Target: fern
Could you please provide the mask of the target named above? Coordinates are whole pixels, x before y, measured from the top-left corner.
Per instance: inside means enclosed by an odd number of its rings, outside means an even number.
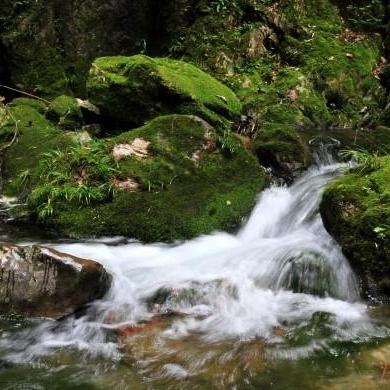
[[[116,163],[111,156],[106,150],[105,145],[97,141],[91,143],[88,147],[76,146],[70,148],[64,151],[57,150],[44,154],[44,155],[39,167],[39,176],[43,184],[36,188],[29,197],[29,204],[36,208],[39,218],[44,219],[52,217],[55,213],[57,207],[62,203],[72,203],[78,206],[88,206],[96,202],[102,202],[111,198],[114,194],[115,189],[112,183],[112,179],[117,173]]]

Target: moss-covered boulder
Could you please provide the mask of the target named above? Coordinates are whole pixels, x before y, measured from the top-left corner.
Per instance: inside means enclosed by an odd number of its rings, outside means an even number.
[[[390,295],[390,157],[384,157],[378,160],[374,158],[366,161],[365,167],[358,167],[329,185],[324,194],[321,206],[321,212],[326,227],[341,245],[345,254],[361,278],[364,292],[366,296],[379,293]]]
[[[215,79],[194,66],[186,62],[164,58],[152,58],[142,55],[128,57],[107,57],[99,58],[93,63],[87,84],[88,94],[91,102],[99,107],[103,115],[124,124],[139,125],[162,114],[181,113],[198,115],[208,120],[212,120],[220,116],[231,119],[237,116],[241,109],[241,103],[232,91]]]
[[[70,136],[54,126],[45,116],[47,108],[45,104],[37,100],[21,98],[15,99],[7,107],[0,132],[0,141],[2,145],[1,162],[2,160],[2,193],[9,196],[17,196],[23,199],[28,195],[32,187],[37,184],[39,177],[38,167],[43,156],[48,152],[54,150],[63,149],[74,143]]]
[[[81,109],[76,99],[69,96],[63,95],[54,99],[51,103],[48,108],[47,114],[47,118],[51,120],[55,124],[59,127],[66,130],[73,130],[81,128],[83,123],[83,119]]]
[[[247,152],[236,137],[227,133],[222,137],[206,122],[198,117],[183,115],[170,115],[156,118],[141,128],[124,133],[117,137],[100,142],[100,147],[96,149],[71,150],[63,155],[57,155],[41,175],[44,179],[34,190],[29,199],[30,206],[38,215],[40,210],[51,211],[40,214],[40,223],[53,227],[62,234],[75,237],[118,235],[132,237],[146,241],[169,241],[189,238],[219,229],[232,230],[253,207],[257,193],[265,186],[265,175],[254,156]],[[104,193],[102,187],[106,182],[112,186]]]
[[[276,174],[285,178],[290,179],[296,176],[304,170],[309,167],[312,162],[312,153],[309,146],[309,141],[307,136],[298,132],[296,127],[302,120],[302,116],[292,110],[288,112],[284,112],[286,108],[280,107],[270,107],[268,111],[265,115],[266,119],[262,125],[262,127],[257,133],[255,139],[255,148],[258,158],[262,165],[272,168]]]
[[[167,52],[171,36],[183,26],[189,17],[193,18],[194,0],[159,1],[151,0],[82,0],[53,1],[41,0],[1,0],[0,5],[0,42],[4,42],[6,52],[6,62],[10,71],[12,83],[18,85],[23,89],[48,97],[53,97],[63,94],[73,94],[84,97],[85,91],[85,82],[91,62],[97,57],[122,54],[134,54],[145,51],[153,55],[160,55]]]
[[[2,195],[13,197],[27,203],[31,217],[29,221],[65,236],[82,237],[92,237],[106,235],[120,235],[133,237],[146,241],[169,241],[188,238],[219,229],[232,230],[253,207],[257,193],[266,185],[265,172],[258,164],[255,156],[248,152],[239,139],[227,128],[222,131],[197,116],[189,115],[170,115],[157,117],[140,128],[122,133],[115,137],[96,140],[90,138],[85,142],[81,142],[76,135],[84,133],[66,132],[48,118],[47,107],[44,103],[31,99],[15,99],[11,104],[2,107],[0,112],[2,152]]]

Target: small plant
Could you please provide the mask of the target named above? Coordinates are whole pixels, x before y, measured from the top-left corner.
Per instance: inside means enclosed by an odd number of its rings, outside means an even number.
[[[381,225],[374,228],[374,232],[379,240],[386,240],[390,239],[390,226],[388,225]]]
[[[227,10],[228,1],[226,0],[216,0],[211,3],[211,8],[218,13],[220,13]]]
[[[225,130],[223,134],[223,136],[219,136],[217,139],[217,144],[218,146],[221,150],[224,155],[228,157],[232,156],[235,153],[236,149],[236,142],[230,130]]]
[[[357,164],[357,166],[355,169],[359,174],[364,175],[375,171],[381,168],[382,165],[379,156],[376,154],[372,154],[364,150],[344,150],[340,152],[340,156],[345,159],[353,162]]]
[[[30,205],[36,208],[39,218],[44,219],[51,217],[55,212],[56,207],[60,202],[86,206],[96,202],[102,202],[112,197],[114,193],[114,186],[111,181],[117,172],[114,160],[107,152],[104,145],[96,141],[90,143],[89,147],[75,146],[64,151],[57,150],[45,154],[43,159],[39,166],[40,178],[43,184],[35,189],[30,196],[29,201]]]

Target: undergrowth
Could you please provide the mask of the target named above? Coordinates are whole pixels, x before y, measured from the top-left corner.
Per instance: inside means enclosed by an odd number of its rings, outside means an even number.
[[[382,163],[380,157],[375,153],[370,153],[362,149],[357,150],[344,150],[340,152],[340,156],[344,159],[349,160],[357,164],[357,167],[353,169],[353,170],[361,175],[365,175],[372,172],[376,171],[382,167]]]
[[[29,204],[34,207],[37,211],[39,218],[44,219],[49,217],[55,214],[56,208],[62,202],[72,203],[79,206],[87,206],[92,203],[108,201],[113,195],[115,190],[112,181],[117,171],[114,159],[107,152],[105,146],[101,142],[93,141],[87,147],[79,145],[71,147],[65,151],[57,150],[44,154],[39,166],[39,177],[42,184],[33,190],[29,198]]]

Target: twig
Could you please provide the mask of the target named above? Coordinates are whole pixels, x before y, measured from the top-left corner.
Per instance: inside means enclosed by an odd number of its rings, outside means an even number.
[[[3,85],[0,85],[0,88],[6,89],[22,94],[30,97],[41,101],[47,103],[45,104],[50,104],[51,102],[45,99],[29,93],[19,90],[18,89]]]
[[[5,145],[0,148],[0,152],[2,152],[13,145],[16,140],[19,133],[19,129],[18,122],[7,107],[5,107],[7,113],[15,124],[15,129],[14,134],[12,139],[9,143]]]

